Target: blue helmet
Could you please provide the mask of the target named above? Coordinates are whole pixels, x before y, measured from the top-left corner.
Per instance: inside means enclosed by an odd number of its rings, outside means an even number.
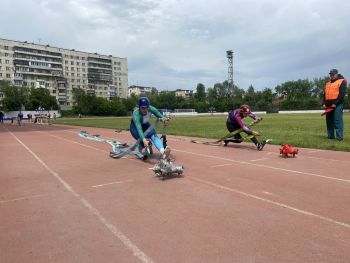
[[[146,97],[141,97],[138,102],[139,109],[140,107],[144,107],[149,108],[150,104],[149,99]]]

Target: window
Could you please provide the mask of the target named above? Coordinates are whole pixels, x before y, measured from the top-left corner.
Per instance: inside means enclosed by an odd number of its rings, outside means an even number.
[[[4,46],[4,49],[7,50],[10,48],[8,46]]]
[[[8,57],[10,55],[8,53],[4,53],[5,57]]]
[[[71,65],[74,65],[74,61],[71,61]]]
[[[10,74],[6,74],[6,78],[10,78],[11,77]]]
[[[9,60],[5,60],[5,64],[9,64]]]

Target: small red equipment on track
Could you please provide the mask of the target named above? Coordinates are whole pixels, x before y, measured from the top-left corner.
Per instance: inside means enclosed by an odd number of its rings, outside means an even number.
[[[281,149],[280,147],[280,153],[282,156],[283,157],[288,157],[288,154],[293,156],[294,158],[297,153],[298,155],[298,149],[294,148],[293,147],[292,145],[288,144],[284,144],[283,144]]]

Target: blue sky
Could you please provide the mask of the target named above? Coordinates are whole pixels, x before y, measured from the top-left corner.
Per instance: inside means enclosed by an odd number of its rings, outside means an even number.
[[[198,83],[203,83],[208,88],[227,79],[228,71],[227,50],[233,50],[233,76],[235,84],[246,90],[252,84],[257,91],[268,87],[272,89],[285,81],[326,76],[330,68],[337,68],[346,77],[350,78],[350,1],[329,0],[288,0],[284,1],[270,0],[253,1],[247,0],[163,0],[115,0],[1,0],[0,33],[1,38],[45,44],[53,46],[128,58],[129,72],[129,85],[152,86],[160,90],[195,89]]]

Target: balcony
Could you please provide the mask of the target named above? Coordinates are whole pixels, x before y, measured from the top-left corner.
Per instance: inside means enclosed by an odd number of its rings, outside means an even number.
[[[51,54],[44,53],[47,51],[37,50],[36,49],[30,50],[22,50],[22,49],[15,46],[14,49],[14,53],[17,54],[17,53],[20,54],[32,55],[44,57],[53,58],[62,59],[62,55],[58,53],[54,54],[55,53],[49,53]],[[43,53],[39,53],[39,51],[41,52],[45,52]]]

